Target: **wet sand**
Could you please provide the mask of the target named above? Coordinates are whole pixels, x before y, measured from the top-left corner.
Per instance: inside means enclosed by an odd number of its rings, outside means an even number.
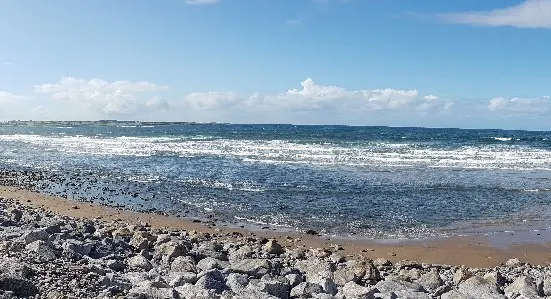
[[[535,238],[523,238],[521,243],[516,243],[509,240],[515,236],[509,233],[497,234],[490,236],[476,236],[441,238],[421,240],[400,240],[383,242],[372,240],[361,240],[333,239],[323,236],[313,236],[308,234],[279,232],[269,230],[251,231],[240,229],[229,228],[219,225],[214,227],[184,219],[154,214],[141,213],[108,207],[97,204],[84,203],[57,197],[44,195],[19,188],[7,186],[0,186],[0,197],[13,199],[25,205],[37,208],[42,208],[66,216],[91,219],[95,218],[106,222],[119,221],[131,224],[149,223],[153,228],[171,230],[193,230],[215,234],[223,238],[229,238],[232,233],[277,239],[282,245],[291,247],[318,248],[331,248],[338,244],[343,248],[338,252],[344,256],[353,256],[362,255],[373,259],[384,258],[393,262],[401,260],[413,260],[424,263],[456,265],[461,265],[484,268],[497,266],[512,258],[516,258],[534,265],[547,265],[551,260],[551,243],[544,238],[540,241]],[[508,244],[505,246],[496,246],[492,244]]]

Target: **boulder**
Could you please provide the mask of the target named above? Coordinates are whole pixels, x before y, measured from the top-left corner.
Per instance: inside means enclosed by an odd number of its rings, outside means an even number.
[[[37,256],[39,260],[44,261],[51,261],[56,259],[56,254],[53,249],[50,248],[46,242],[41,240],[39,240],[32,242],[25,246],[28,251],[36,253]]]
[[[469,270],[463,267],[461,267],[455,271],[453,278],[453,283],[456,285],[458,285],[463,282],[472,277],[473,275]]]
[[[152,266],[150,262],[144,257],[140,255],[135,256],[128,259],[127,263],[130,268],[138,269],[142,269],[146,271],[152,270]]]
[[[374,294],[377,293],[377,289],[369,288],[359,285],[356,283],[352,281],[350,281],[345,284],[342,289],[342,294],[346,297],[344,298],[365,299],[370,299],[374,298]]]
[[[430,272],[421,275],[421,276],[416,282],[420,284],[425,289],[430,291],[434,291],[444,284],[436,268],[432,268]]]
[[[404,281],[386,280],[378,282],[374,287],[382,293],[390,293],[400,291],[422,292],[426,291],[421,284],[416,283]]]
[[[45,229],[37,229],[39,230],[34,230],[26,232],[22,236],[23,241],[27,244],[40,240],[43,241],[47,241],[49,237],[49,235],[46,231]]]
[[[249,284],[249,280],[248,275],[241,274],[237,273],[230,273],[227,278],[226,280],[226,284],[228,285],[230,289],[236,293],[237,293],[243,290]]]
[[[168,285],[160,282],[148,281],[144,281],[137,286],[129,290],[129,295],[133,296],[137,296],[142,298],[161,299],[166,299],[179,298],[178,293],[172,288]]]
[[[269,261],[265,259],[243,259],[241,260],[231,260],[230,265],[231,269],[235,272],[245,274],[259,278],[264,275],[269,273],[271,269],[271,265]]]
[[[533,280],[525,276],[521,277],[518,277],[514,282],[507,286],[504,290],[506,296],[510,298],[515,298],[523,296],[527,298],[538,298],[540,297],[537,291],[535,284]]]
[[[195,284],[197,281],[197,274],[196,274],[192,272],[170,272],[167,277],[166,281],[168,281],[170,286],[175,287],[181,286],[187,284]]]
[[[458,289],[461,293],[480,299],[501,299],[505,297],[499,293],[495,286],[489,283],[481,277],[477,276],[473,276],[465,281],[459,285]]]
[[[214,258],[210,257],[206,257],[198,262],[196,267],[201,270],[204,271],[214,269],[222,269],[226,267],[224,266],[228,266],[228,262],[223,262]]]
[[[323,293],[323,291],[322,287],[318,284],[307,282],[302,282],[296,286],[291,289],[290,296],[294,298],[296,297],[299,298],[307,298],[311,297],[315,294],[319,293]]]
[[[197,269],[193,258],[189,256],[179,256],[173,260],[170,266],[170,270],[173,272],[192,272],[196,273]]]
[[[272,239],[271,239],[263,246],[263,250],[268,253],[273,254],[279,255],[284,253],[284,249],[283,248],[276,240]]]
[[[14,296],[25,297],[33,296],[38,294],[38,289],[33,282],[28,279],[15,275],[4,274],[0,274],[0,290],[12,292]]]
[[[11,220],[15,222],[19,222],[22,219],[23,213],[22,211],[16,208],[9,208],[7,211],[7,212],[10,216]]]
[[[152,236],[149,232],[143,231],[136,231],[132,236],[132,237],[129,244],[133,247],[138,251],[145,250],[143,249],[148,249],[151,244],[155,241],[155,237]]]
[[[285,277],[287,278],[289,282],[291,287],[295,287],[296,286],[304,281],[304,277],[303,276],[299,274],[291,273],[292,274],[287,274]]]
[[[300,260],[296,262],[295,267],[302,272],[305,273],[307,281],[320,277],[321,278],[325,278],[334,279],[334,267],[331,263],[315,258],[311,258],[306,260]]]
[[[209,290],[213,290],[217,294],[221,294],[224,290],[229,289],[224,282],[224,279],[221,273],[217,270],[212,270],[205,273],[199,278],[195,284],[195,287],[199,289]]]
[[[165,259],[169,262],[178,257],[186,255],[189,252],[186,245],[185,244],[178,242],[172,241],[168,241],[170,242],[163,243],[159,245],[155,246],[155,253],[156,255],[162,257],[164,261]]]
[[[518,259],[517,258],[513,258],[506,261],[505,265],[509,267],[517,267],[522,266],[523,263]]]
[[[288,299],[290,295],[290,287],[289,283],[285,278],[281,279],[270,277],[264,276],[260,281],[256,280],[251,281],[246,288],[258,291],[283,299]]]
[[[367,263],[355,260],[351,260],[340,266],[335,270],[333,274],[335,283],[340,286],[344,286],[348,282],[352,281],[357,282],[366,275],[366,264]]]
[[[451,290],[451,291],[445,293],[441,295],[440,299],[476,299],[476,298],[459,292],[455,290]]]
[[[500,289],[505,283],[505,279],[498,270],[486,273],[483,277],[484,279],[491,284],[495,285],[497,289]]]

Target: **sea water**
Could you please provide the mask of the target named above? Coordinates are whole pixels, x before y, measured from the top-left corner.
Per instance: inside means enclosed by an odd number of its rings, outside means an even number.
[[[104,200],[136,209],[154,208],[175,216],[215,220],[230,225],[246,225],[286,229],[313,229],[322,233],[343,236],[364,236],[374,238],[416,237],[455,234],[477,227],[494,228],[496,223],[512,226],[530,226],[536,228],[546,228],[551,200],[551,132],[414,128],[327,126],[202,124],[124,124],[76,123],[31,125],[24,124],[0,126],[0,168],[7,170],[33,170],[45,174],[39,191],[80,199]],[[75,179],[79,184],[68,184]]]

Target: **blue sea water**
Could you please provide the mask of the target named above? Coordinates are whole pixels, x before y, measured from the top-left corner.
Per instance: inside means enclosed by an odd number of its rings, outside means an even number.
[[[347,236],[352,235],[382,238],[413,237],[455,233],[472,226],[496,224],[546,226],[551,204],[551,132],[373,127],[265,125],[194,124],[102,125],[96,123],[84,125],[0,125],[0,169],[30,169],[53,175],[50,184],[41,184],[42,192],[65,193],[68,197],[95,199],[107,196],[111,202],[137,209],[157,208],[170,214],[215,220],[231,225],[248,225],[277,227],[281,229],[314,229],[323,233]]]

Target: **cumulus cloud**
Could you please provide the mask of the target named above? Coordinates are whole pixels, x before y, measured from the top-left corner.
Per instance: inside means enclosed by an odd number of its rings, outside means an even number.
[[[551,99],[547,95],[542,97],[532,99],[515,97],[513,98],[509,98],[497,97],[490,100],[487,107],[491,111],[497,112],[516,113],[539,114],[545,114],[551,111]]]
[[[137,82],[125,81],[118,81],[110,82],[100,79],[94,79],[88,80],[69,77],[64,77],[57,83],[49,83],[34,86],[37,93],[50,94],[53,99],[67,101],[73,104],[87,106],[95,109],[104,114],[120,114],[129,113],[135,110],[141,104],[138,100],[138,94],[166,89],[167,87],[144,81]]]
[[[219,2],[219,0],[186,0],[185,2],[186,4],[195,5],[204,5],[215,4]]]
[[[160,97],[155,97],[150,100],[146,102],[145,106],[150,109],[161,109],[168,110],[170,107],[170,105],[168,101]]]
[[[522,28],[551,28],[551,0],[527,0],[519,4],[511,7],[495,9],[491,11],[458,13],[446,14],[440,16],[445,20],[453,23],[495,27],[502,26],[508,26]]]
[[[25,97],[23,96],[18,96],[8,92],[0,90],[0,103],[8,103],[15,102],[23,100],[25,100]]]
[[[264,95],[257,93],[250,95],[242,95],[235,92],[197,92],[186,95],[183,102],[188,108],[207,110],[236,108],[247,109],[274,110],[306,111],[319,110],[339,110],[344,111],[349,110],[360,111],[393,110],[412,109],[425,110],[450,107],[447,101],[440,100],[437,96],[431,95],[420,97],[418,90],[400,90],[388,88],[384,89],[362,90],[349,90],[337,86],[316,84],[313,79],[308,78],[301,83],[302,89],[290,89],[283,93],[272,95]]]

